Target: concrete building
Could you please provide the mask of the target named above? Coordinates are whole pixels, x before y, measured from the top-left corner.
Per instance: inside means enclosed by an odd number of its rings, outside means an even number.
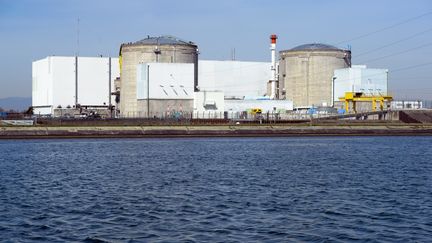
[[[149,111],[146,110],[147,106],[146,101],[142,99],[137,99],[137,70],[141,68],[140,64],[159,63],[190,63],[194,65],[194,75],[191,86],[196,85],[198,78],[198,46],[192,42],[181,40],[175,37],[169,36],[152,37],[148,36],[147,38],[136,42],[122,44],[120,48],[121,73],[120,90],[120,112],[122,116],[131,116],[143,112],[151,113],[160,112],[169,104],[158,107],[154,107]],[[170,100],[168,96],[165,100],[166,103],[175,103],[182,106],[184,110],[193,111],[192,102],[181,100]]]
[[[256,119],[259,117],[266,119],[278,119],[287,115],[287,113],[293,111],[293,105],[292,101],[284,100],[262,99],[247,99],[243,100],[225,100],[225,112],[226,118],[233,119]],[[257,109],[261,111],[261,113],[256,113]]]
[[[367,96],[387,96],[388,84],[388,69],[375,69],[369,68],[365,65],[352,65],[351,68],[338,69],[334,71],[333,84],[333,101],[332,105],[336,108],[340,109],[344,108],[344,102],[339,100],[340,97],[344,97],[346,92],[360,92]],[[356,102],[356,112],[365,112],[373,110],[371,102]],[[386,101],[385,106],[386,107],[391,106]]]
[[[195,82],[195,63],[140,63],[136,65],[135,72],[134,92],[135,97],[128,97],[134,99],[137,107],[136,111],[125,111],[119,116],[128,117],[144,117],[148,115],[165,115],[174,111],[191,112],[205,112],[207,117],[210,113],[219,114],[224,111],[224,98],[230,99],[234,98],[241,99],[256,99],[267,95],[266,82],[270,76],[270,63],[263,62],[222,61],[203,60],[199,62],[199,92],[194,92]],[[101,57],[78,57],[78,66],[75,62],[75,57],[69,57],[49,57],[33,62],[33,104],[36,114],[54,114],[54,110],[58,107],[64,108],[69,107],[74,108],[76,103],[82,106],[100,106],[117,105],[115,96],[109,94],[121,90],[123,81],[115,78],[120,77],[119,58],[111,58],[111,75],[109,75],[109,58]],[[78,81],[76,81],[75,70],[76,65],[78,69]],[[120,95],[120,104],[125,98]],[[74,99],[78,91],[78,100]],[[110,77],[111,82],[107,83]]]
[[[137,65],[136,82],[136,90],[137,112],[126,111],[122,112],[120,116],[129,117],[163,117],[167,116],[171,113],[180,112],[192,112],[193,108],[194,90],[193,84],[194,82],[194,64],[190,63],[146,63]]]
[[[332,79],[335,69],[346,68],[351,67],[351,51],[339,49],[333,46],[324,44],[306,44],[287,50],[280,51],[279,56],[279,98],[282,99],[292,100],[295,107],[330,106],[332,101]]]
[[[389,107],[393,110],[408,110],[419,109],[423,109],[423,103],[422,101],[404,100],[394,100],[396,101],[391,101],[391,107]]]
[[[268,95],[267,90],[267,83],[271,78],[271,62],[258,62],[236,61],[225,61],[203,60],[199,60],[198,85],[199,91],[223,91],[226,98],[230,98],[234,97],[241,98],[247,97],[252,98],[260,97]]]
[[[267,89],[267,83],[271,78],[271,62],[228,61],[200,60],[198,65],[199,69],[198,76],[198,88],[200,91],[195,94],[194,117],[199,118],[229,118],[238,117],[240,113],[253,108],[261,108],[263,103],[267,104],[271,102],[270,100],[256,101],[257,99],[270,96],[270,94]],[[232,106],[232,104],[239,104],[242,103],[245,105],[236,105]],[[258,107],[256,104],[260,104]]]
[[[224,94],[222,91],[200,91],[194,93],[194,106],[193,117],[202,119],[209,118],[224,118],[225,107]]]
[[[32,104],[35,114],[49,115],[54,114],[55,109],[73,108],[77,106],[99,106],[108,108],[109,104],[114,103],[114,98],[111,94],[114,84],[115,78],[119,76],[119,59],[106,57],[76,57],[50,56],[32,63]]]
[[[225,100],[225,110],[228,112],[240,112],[247,111],[253,109],[261,109],[263,113],[284,113],[287,111],[293,111],[293,102],[286,100],[269,100],[271,99],[265,100],[247,99],[245,100]]]
[[[339,101],[339,97],[343,97],[345,94],[345,92],[362,92],[368,95],[373,96],[387,95],[388,77],[388,69],[375,69],[369,68],[365,65],[354,65],[350,68],[338,69],[334,71],[333,82],[334,86],[333,99],[335,102]]]

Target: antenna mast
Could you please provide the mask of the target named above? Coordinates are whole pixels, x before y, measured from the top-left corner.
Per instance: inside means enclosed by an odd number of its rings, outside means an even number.
[[[80,46],[78,45],[80,45],[79,41],[80,33],[80,25],[79,27],[80,22],[80,18],[78,18],[77,21],[77,45],[76,56],[79,56],[79,50]]]

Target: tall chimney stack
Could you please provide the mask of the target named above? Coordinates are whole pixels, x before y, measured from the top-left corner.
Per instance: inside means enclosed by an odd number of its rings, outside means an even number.
[[[271,51],[271,81],[270,79],[271,84],[271,88],[270,99],[275,99],[277,98],[276,91],[277,74],[276,69],[276,45],[277,35],[273,34],[270,37],[271,43],[270,47]]]

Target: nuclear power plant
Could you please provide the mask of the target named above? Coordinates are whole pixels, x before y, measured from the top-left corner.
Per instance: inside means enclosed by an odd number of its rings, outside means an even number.
[[[141,40],[125,43],[119,46],[119,57],[62,57],[52,56],[33,62],[33,108],[35,114],[60,117],[65,115],[75,117],[97,112],[105,117],[118,118],[151,118],[187,116],[192,118],[237,119],[265,114],[274,118],[289,117],[296,113],[313,113],[320,109],[326,113],[356,113],[359,109],[372,111],[385,109],[391,105],[391,96],[387,95],[388,85],[388,69],[370,69],[363,65],[351,65],[351,51],[320,43],[305,44],[277,52],[278,35],[272,34],[270,38],[270,57],[268,62],[259,62],[228,60],[199,60],[199,44],[171,36],[147,37]]]

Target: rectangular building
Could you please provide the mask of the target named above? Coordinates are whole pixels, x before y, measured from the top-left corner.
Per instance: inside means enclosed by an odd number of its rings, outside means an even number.
[[[114,82],[115,78],[120,76],[118,58],[100,57],[79,57],[49,56],[49,57],[36,61],[32,63],[32,104],[35,114],[54,114],[54,109],[59,108],[73,108],[78,104],[81,106],[108,106],[110,102],[114,104],[114,97],[110,95],[114,88]]]
[[[368,68],[364,65],[353,65],[351,68],[337,69],[334,71],[333,84],[333,101],[338,102],[340,97],[344,96],[346,92],[362,92],[368,95],[373,96],[387,95],[388,87],[388,69],[374,69]]]
[[[293,111],[293,102],[288,100],[225,100],[225,111],[232,112],[243,112],[248,111],[254,109],[261,109],[263,113],[284,113],[287,111]]]
[[[391,101],[391,109],[393,110],[397,110],[416,109],[422,109],[423,107],[423,102],[418,100],[417,101],[409,100],[411,101],[403,100],[393,100],[395,101]]]
[[[157,116],[164,116],[168,113],[185,112],[204,112],[218,114],[224,111],[224,98],[254,99],[267,95],[267,83],[271,78],[270,62],[221,61],[201,60],[198,65],[198,85],[201,92],[194,94],[194,69],[192,63],[141,63],[136,66],[136,94],[137,104],[139,112],[125,115],[130,117]],[[78,104],[82,106],[101,106],[116,105],[115,97],[110,94],[115,91],[114,80],[120,76],[119,58],[98,57],[50,56],[32,63],[32,104],[35,114],[54,114],[54,108],[73,108]]]
[[[181,112],[191,113],[193,109],[194,89],[194,64],[190,63],[145,63],[137,65],[137,76],[136,88],[138,113],[134,114],[123,114],[129,117],[158,117],[175,116],[176,113]]]
[[[236,61],[224,61],[202,60],[198,64],[198,82],[199,90],[204,91],[220,91],[224,92],[225,97],[248,97],[252,98],[267,95],[267,83],[271,78],[271,62],[258,62]]]

